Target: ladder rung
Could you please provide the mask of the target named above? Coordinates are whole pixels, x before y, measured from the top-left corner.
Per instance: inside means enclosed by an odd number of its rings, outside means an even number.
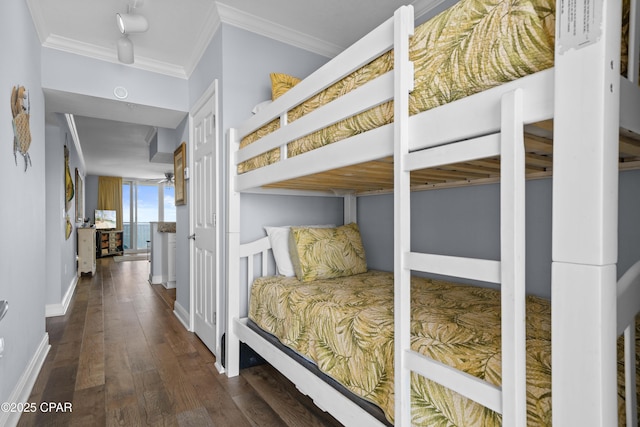
[[[501,388],[469,374],[425,356],[414,351],[410,350],[404,352],[406,368],[442,385],[481,404],[482,405],[498,413],[502,413],[502,393]]]
[[[406,255],[405,268],[417,271],[425,272],[494,283],[501,283],[501,265],[500,261],[449,256],[411,252]]]

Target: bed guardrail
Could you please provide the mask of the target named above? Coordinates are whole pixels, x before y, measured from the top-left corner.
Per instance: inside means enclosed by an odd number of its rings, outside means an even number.
[[[238,141],[254,131],[274,120],[280,119],[280,128],[234,153],[231,165],[235,168],[238,164],[274,149],[280,149],[280,161],[270,165],[246,172],[237,177],[236,189],[242,191],[261,185],[295,178],[326,170],[329,164],[333,165],[331,169],[378,159],[393,154],[391,125],[371,130],[363,136],[357,135],[349,138],[350,145],[355,147],[346,155],[336,155],[329,145],[304,153],[306,155],[321,156],[310,163],[323,166],[314,171],[309,171],[308,162],[298,166],[295,157],[290,159],[286,168],[278,168],[281,161],[287,159],[287,144],[291,142],[356,114],[370,109],[394,98],[394,82],[397,78],[396,71],[390,71],[346,94],[290,123],[288,121],[289,111],[393,48],[394,44],[394,18],[390,18],[375,29],[278,98],[235,130]]]
[[[269,252],[271,248],[270,242],[268,237],[264,237],[258,240],[244,244],[240,244],[239,249],[239,257],[242,259],[246,259],[247,264],[246,268],[247,276],[246,285],[247,295],[249,295],[254,278],[268,275],[269,257]],[[255,261],[256,255],[259,259],[260,271],[256,267]]]
[[[375,58],[392,49],[393,45],[394,18],[392,17],[380,25],[357,42],[303,80],[290,90],[274,101],[241,125],[237,130],[241,138],[275,119],[285,116],[289,110],[315,95],[371,61],[371,58]]]

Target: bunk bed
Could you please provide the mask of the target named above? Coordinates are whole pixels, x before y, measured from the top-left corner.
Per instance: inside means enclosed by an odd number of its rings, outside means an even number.
[[[549,349],[535,354],[553,365],[553,372],[543,389],[556,425],[614,425],[619,418],[637,426],[637,315],[640,310],[640,264],[636,264],[616,283],[618,170],[640,167],[640,96],[637,61],[639,36],[636,2],[566,2],[550,0],[522,1],[462,1],[415,29],[412,7],[403,7],[391,18],[333,60],[280,96],[243,124],[229,131],[227,322],[226,369],[229,376],[238,375],[239,341],[245,342],[292,381],[304,393],[346,425],[408,424],[434,421],[410,406],[422,377],[483,407],[495,423],[512,426],[527,425],[527,417],[551,424],[549,407],[533,409],[527,381],[531,373],[531,305],[551,314]],[[297,353],[280,347],[278,341],[289,341],[285,335],[275,339],[255,325],[268,303],[248,299],[274,280],[279,288],[292,281],[293,289],[276,300],[289,300],[292,293],[333,286],[315,281],[305,282],[300,268],[297,278],[278,278],[268,269],[271,244],[268,238],[240,245],[240,193],[258,188],[311,190],[345,195],[345,225],[356,221],[356,198],[359,193],[390,191],[394,194],[394,271],[391,277],[365,279],[389,283],[374,288],[386,290],[386,308],[394,313],[387,323],[393,337],[391,393],[383,419],[336,384],[316,373],[305,359],[292,363]],[[416,351],[411,319],[416,315],[411,299],[423,292],[411,273],[416,271],[500,284],[500,292],[488,298],[497,310],[500,360],[497,381],[485,381]],[[497,261],[414,253],[411,244],[411,190],[500,182],[501,259]],[[547,305],[524,295],[524,244],[525,178],[550,177],[553,173],[553,253],[551,302]],[[479,27],[502,35],[492,42],[480,41],[481,50],[474,55],[459,46],[474,43]],[[506,56],[511,67],[496,69],[492,78],[470,73],[477,68],[496,65],[496,54]],[[442,41],[453,51],[457,60],[453,62],[435,47]],[[290,232],[345,233],[341,227],[319,232],[313,227]],[[452,292],[459,284],[428,284]],[[451,39],[453,30],[465,31],[464,41]],[[623,360],[617,375],[617,336]],[[345,274],[350,277],[370,277],[359,269]],[[296,310],[279,306],[279,310],[293,316]],[[623,394],[620,418],[616,395]],[[499,17],[496,21],[483,18],[492,14]]]

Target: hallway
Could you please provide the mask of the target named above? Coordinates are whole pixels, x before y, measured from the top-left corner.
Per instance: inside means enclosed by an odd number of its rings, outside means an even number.
[[[339,426],[338,422],[317,408],[288,381],[267,364],[243,370],[240,376],[230,379],[218,373],[214,366],[215,358],[194,334],[187,331],[173,314],[174,292],[148,283],[148,263],[144,261],[115,262],[111,257],[98,260],[96,276],[81,276],[66,316],[47,318],[47,327],[51,348],[28,402],[38,409],[35,413],[23,413],[19,426],[184,426]],[[41,404],[57,403],[52,411],[41,412]]]

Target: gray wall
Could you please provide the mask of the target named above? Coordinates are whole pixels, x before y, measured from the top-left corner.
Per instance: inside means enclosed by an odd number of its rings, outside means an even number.
[[[46,250],[46,184],[44,100],[40,81],[40,44],[25,1],[21,1],[0,2],[0,56],[3,60],[0,72],[0,138],[4,147],[0,156],[0,180],[3,184],[0,191],[3,206],[0,210],[0,222],[3,226],[2,241],[0,248],[0,269],[2,276],[0,283],[0,299],[7,299],[10,305],[8,314],[0,323],[0,335],[5,341],[5,352],[0,361],[0,401],[7,402],[41,343],[48,343],[45,327],[45,284],[48,276],[45,268]],[[12,152],[13,134],[9,104],[12,87],[17,84],[23,85],[29,90],[31,111],[30,124],[32,140],[29,152],[33,165],[25,172],[23,159],[19,157],[16,166]],[[8,414],[0,412],[0,420]]]
[[[90,223],[95,223],[95,210],[97,209],[98,197],[98,183],[99,177],[95,175],[87,175],[85,181],[85,217],[90,218]]]
[[[496,260],[500,258],[499,225],[499,185],[490,185],[434,190],[412,194],[412,250],[439,254],[490,259]],[[526,222],[526,276],[528,293],[549,298],[551,293],[551,227],[552,179],[527,181]],[[393,195],[362,197],[358,199],[358,216],[369,267],[390,272],[393,268]],[[631,171],[620,174],[619,256],[618,275],[622,275],[640,256],[640,171]]]
[[[64,162],[64,146],[69,147],[69,168],[75,187],[75,169],[79,170],[81,177],[86,174],[80,162],[75,145],[70,137],[66,140],[64,135],[68,135],[68,128],[61,115],[50,118],[46,126],[46,213],[47,256],[46,260],[47,270],[46,295],[47,312],[61,313],[64,297],[77,280],[77,265],[76,261],[77,245],[76,219],[75,214],[76,193],[68,211],[66,211],[64,181],[65,177]],[[69,238],[65,240],[66,214],[73,225],[73,230]]]
[[[640,170],[621,172],[619,182],[619,211],[618,234],[618,278],[622,276],[636,261],[640,260]]]
[[[189,80],[189,100],[191,108],[198,101],[202,93],[207,90],[214,80],[218,78],[219,128],[219,139],[221,146],[219,164],[220,173],[226,180],[228,149],[227,134],[229,129],[250,117],[253,106],[271,98],[270,72],[284,72],[303,78],[326,62],[327,58],[226,24],[222,24]],[[269,212],[281,212],[284,205],[289,213],[286,223],[306,223],[305,218],[312,213],[320,222],[334,222],[337,216],[342,222],[342,201],[334,198],[284,197],[272,197],[244,194],[241,199],[243,216],[241,239],[245,241],[264,234],[262,227],[266,225],[275,225],[276,218],[284,219],[275,215],[268,216]],[[189,308],[188,257],[178,258],[177,302],[185,309]],[[226,232],[226,207],[218,215],[221,231]],[[223,183],[222,198],[226,201],[226,189]],[[188,254],[188,245],[183,252]],[[181,227],[179,218],[177,228]],[[184,217],[188,222],[188,214]]]
[[[221,108],[224,112],[221,129],[223,133],[220,140],[224,142],[223,158],[227,158],[227,148],[226,135],[230,127],[238,125],[251,116],[251,111],[256,104],[271,99],[271,86],[269,74],[273,72],[281,72],[304,78],[326,62],[327,58],[235,27],[222,24],[223,47],[222,54],[224,58],[223,69]],[[327,203],[327,199],[321,198],[315,201],[307,197],[267,197],[248,194],[243,194],[241,198],[241,208],[243,215],[241,225],[241,241],[247,241],[252,239],[263,225],[272,225],[273,219],[264,216],[274,209],[287,212],[286,222],[305,223],[305,216],[309,211],[307,206]],[[326,220],[333,218],[333,207],[318,211],[328,214]],[[323,214],[316,214],[318,222],[324,218]]]
[[[324,64],[328,59],[322,56],[228,25],[222,24],[223,47],[222,54],[224,59],[222,89],[223,96],[222,103],[224,114],[223,127],[225,131],[230,127],[235,126],[250,117],[252,108],[259,102],[271,99],[270,73],[275,72],[287,73],[300,78],[304,78]]]
[[[263,226],[303,225],[318,224],[332,224],[341,225],[343,221],[343,199],[338,197],[279,196],[272,195],[244,194],[241,197],[241,213],[240,220],[242,225],[241,236],[241,241],[246,242],[253,241],[266,236]],[[257,212],[261,215],[256,217]]]
[[[190,265],[189,246],[189,242],[188,238],[190,229],[189,206],[191,202],[187,196],[187,205],[176,206],[176,301],[184,308],[189,310],[190,300],[190,280],[189,271]],[[176,148],[183,141],[189,141],[189,121],[187,117],[175,131],[180,138],[176,141]],[[188,196],[190,182],[187,180],[187,194]]]
[[[179,111],[188,111],[188,88],[186,80],[137,69],[123,64],[107,62],[49,48],[42,48],[42,87],[48,90],[91,96],[115,101],[113,91],[115,87],[120,86],[126,87],[129,92],[126,102],[142,105],[147,105]],[[125,103],[119,103],[124,111],[128,108]],[[84,112],[71,112],[78,115]]]

